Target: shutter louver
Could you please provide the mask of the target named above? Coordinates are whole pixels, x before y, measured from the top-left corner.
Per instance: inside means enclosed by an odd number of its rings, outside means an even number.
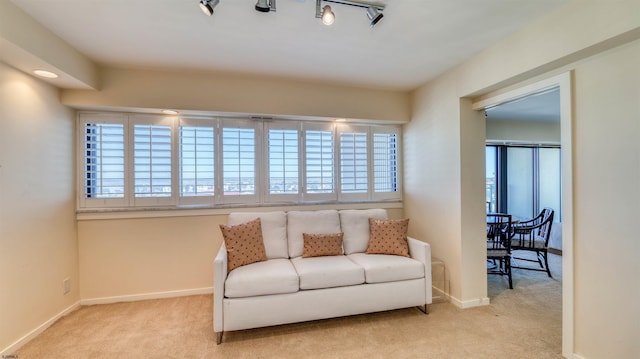
[[[124,198],[125,194],[124,124],[96,123],[85,123],[84,128],[85,137],[84,146],[85,151],[84,160],[84,198]]]
[[[215,174],[214,128],[210,127],[187,126],[180,126],[180,197],[214,196],[215,192],[215,184],[214,182]]]
[[[223,189],[224,195],[256,195],[256,138],[255,129],[251,128],[223,128]]]
[[[378,193],[383,192],[398,192],[398,150],[397,135],[394,133],[373,133],[373,161],[374,183],[374,192]]]
[[[269,194],[297,194],[299,193],[298,140],[298,129],[269,129],[268,136],[269,170],[269,181],[268,186]]]
[[[157,125],[148,125],[136,124],[134,127],[134,194],[136,198],[153,197],[171,197],[172,193],[172,167],[171,130],[171,126]]]
[[[368,174],[367,141],[367,132],[340,132],[340,161],[341,193],[368,193]]]
[[[312,130],[306,130],[306,193],[335,193],[334,182],[334,135],[332,131]]]

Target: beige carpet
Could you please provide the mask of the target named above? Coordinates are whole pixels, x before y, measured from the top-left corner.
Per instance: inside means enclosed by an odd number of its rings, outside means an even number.
[[[489,276],[490,306],[461,310],[447,302],[431,305],[429,315],[424,315],[415,308],[273,327],[226,333],[222,345],[217,346],[212,328],[212,297],[207,295],[83,307],[58,321],[43,333],[13,354],[22,359],[51,358],[339,358],[539,358],[561,358],[561,257],[551,256],[553,280],[541,272],[514,270],[514,290],[508,290],[506,279],[496,276]]]

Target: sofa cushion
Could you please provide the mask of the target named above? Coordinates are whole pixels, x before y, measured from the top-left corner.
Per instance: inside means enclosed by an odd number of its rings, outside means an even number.
[[[307,258],[298,257],[291,260],[299,276],[301,290],[327,288],[355,285],[364,283],[364,269],[343,255],[339,256],[327,256]]]
[[[229,225],[220,225],[228,255],[228,271],[231,271],[238,267],[256,262],[267,260],[262,235],[261,224],[261,220],[258,218],[249,222],[231,226]]]
[[[370,209],[366,210],[343,210],[339,211],[340,222],[343,234],[344,233],[343,241],[344,253],[346,254],[359,253],[364,253],[367,249],[369,242],[369,218],[383,219],[387,219],[387,213],[385,209]]]
[[[369,244],[366,253],[369,254],[386,254],[399,255],[409,257],[409,249],[407,239],[407,232],[409,219],[395,220],[382,220],[369,218],[370,234]]]
[[[272,259],[262,262],[258,262],[237,268],[229,273],[225,283],[225,297],[231,298],[246,297],[297,292],[299,289],[299,281],[297,273],[289,259]]]
[[[282,211],[258,213],[260,212],[234,212],[229,214],[228,221],[229,226],[247,222],[257,218],[261,219],[262,232],[266,255],[268,259],[283,258],[288,258],[287,241],[287,224],[286,213]]]
[[[424,268],[424,264],[414,259],[406,257],[394,255],[374,254],[357,253],[346,256],[355,263],[364,268],[366,283],[378,283],[423,278],[425,274]]]
[[[343,233],[327,234],[315,234],[303,233],[304,248],[303,249],[303,258],[312,257],[323,256],[342,255],[343,253],[342,243],[343,241]]]
[[[289,257],[293,258],[302,256],[303,252],[303,233],[328,234],[341,232],[339,216],[337,210],[320,210],[318,211],[289,211],[287,215],[287,234]]]

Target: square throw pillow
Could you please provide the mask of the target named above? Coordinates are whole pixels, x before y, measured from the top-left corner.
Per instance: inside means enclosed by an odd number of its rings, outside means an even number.
[[[409,249],[407,239],[407,232],[409,219],[393,220],[386,220],[369,218],[370,235],[368,248],[366,254],[387,254],[404,256],[409,257]]]
[[[343,237],[343,233],[323,234],[313,234],[303,233],[303,258],[321,256],[325,256],[342,255],[343,253],[342,247]]]
[[[256,219],[245,223],[234,225],[220,225],[224,240],[228,256],[228,272],[240,266],[267,260],[262,234],[260,217]]]

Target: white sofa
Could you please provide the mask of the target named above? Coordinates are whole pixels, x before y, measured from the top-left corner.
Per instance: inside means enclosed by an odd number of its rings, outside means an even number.
[[[387,212],[383,209],[364,210],[335,210],[274,212],[230,213],[227,224],[234,225],[260,218],[267,260],[238,267],[227,274],[227,251],[223,243],[214,261],[214,330],[217,335],[217,344],[221,343],[224,332],[388,310],[417,306],[426,314],[432,301],[431,254],[427,243],[408,237],[410,257],[379,254],[366,254],[369,237],[369,218],[387,219]],[[343,232],[343,255],[303,258],[303,233],[334,233]]]

